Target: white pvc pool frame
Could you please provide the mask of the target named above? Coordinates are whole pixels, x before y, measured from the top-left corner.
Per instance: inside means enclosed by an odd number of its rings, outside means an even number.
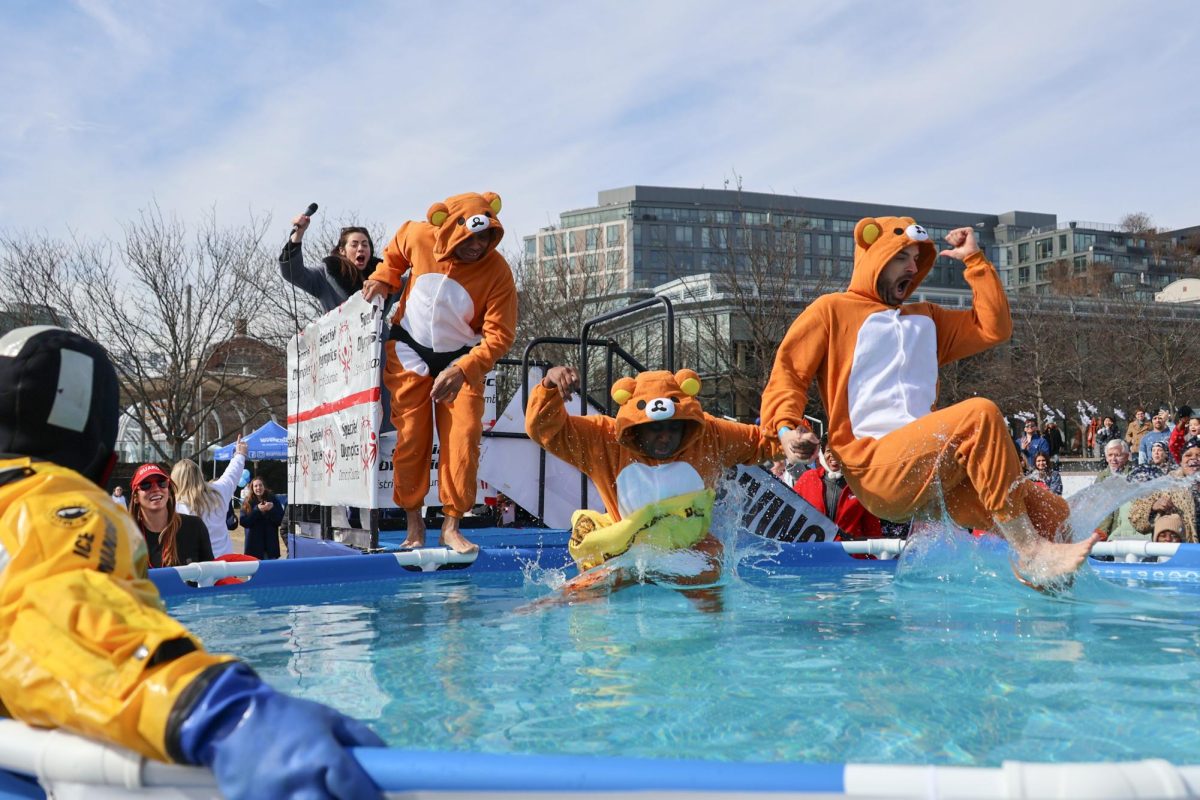
[[[389,797],[523,796],[535,792],[539,798],[619,796],[658,797],[740,797],[749,793],[799,797],[952,798],[987,800],[994,798],[1200,798],[1200,766],[1178,766],[1157,758],[1133,762],[1075,763],[1008,762],[994,768],[869,764],[749,763],[607,757],[504,755],[363,748],[354,751],[361,764]],[[151,576],[165,599],[194,592],[243,592],[271,586],[308,585],[396,579],[421,579],[446,568],[479,571],[511,570],[551,552],[565,553],[565,531],[493,531],[474,537],[485,545],[477,557],[459,557],[442,548],[346,557],[303,558],[273,562],[238,562],[151,571]],[[0,720],[0,768],[15,774],[0,773],[0,796],[25,797],[19,775],[34,776],[57,797],[98,799],[122,797],[194,798],[218,796],[209,771],[149,761],[135,754],[58,731],[36,731],[15,721]],[[1157,545],[1141,542],[1099,544],[1093,553],[1128,560],[1090,562],[1098,573],[1108,578],[1200,583],[1200,545]],[[903,543],[878,541],[854,543],[785,543],[774,562],[783,567],[887,567]],[[208,588],[190,588],[184,580],[208,583],[226,574],[254,577],[246,583]],[[882,556],[882,561],[850,560],[846,551],[870,551]],[[1167,561],[1141,561],[1147,556]]]

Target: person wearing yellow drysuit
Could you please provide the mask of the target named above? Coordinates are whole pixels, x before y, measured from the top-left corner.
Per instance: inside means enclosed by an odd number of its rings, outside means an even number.
[[[693,576],[666,576],[676,584],[711,584],[720,577],[722,545],[709,531],[715,487],[730,466],[756,463],[773,452],[774,440],[758,427],[716,418],[704,412],[697,398],[702,383],[693,370],[643,372],[635,378],[623,377],[612,386],[611,395],[619,406],[617,417],[568,415],[564,402],[574,390],[578,376],[573,368],[557,365],[531,390],[526,415],[526,430],[531,439],[547,451],[589,475],[603,499],[607,514],[584,509],[574,514],[569,550],[584,574],[563,588],[569,594],[582,590],[606,591],[632,583],[641,575],[599,566],[639,543],[666,549],[688,549],[707,557],[706,567]]]
[[[225,797],[379,798],[378,790],[347,748],[383,744],[365,725],[326,707],[275,692],[234,656],[206,652],[198,639],[167,614],[147,573],[147,546],[131,517],[102,490],[115,461],[114,445],[119,411],[119,385],[104,348],[74,333],[49,326],[20,328],[0,337],[0,701],[7,716],[40,727],[60,727],[102,741],[121,745],[150,758],[211,767]]]

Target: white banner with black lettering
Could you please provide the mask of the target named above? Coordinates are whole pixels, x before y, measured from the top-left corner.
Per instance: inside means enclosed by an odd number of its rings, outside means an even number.
[[[834,540],[840,531],[834,522],[818,511],[798,494],[761,467],[738,465],[736,481],[744,497],[739,523],[742,529],[767,538],[783,541],[825,542]]]
[[[378,436],[381,419],[380,387],[383,311],[356,295],[312,323],[288,343],[288,413],[289,499],[293,503],[371,507],[374,501],[373,477],[378,459]]]

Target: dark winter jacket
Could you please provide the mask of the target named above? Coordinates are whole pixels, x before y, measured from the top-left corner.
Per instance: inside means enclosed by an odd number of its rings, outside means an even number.
[[[304,264],[301,244],[288,241],[280,253],[279,262],[283,278],[317,299],[323,310],[327,312],[337,307],[360,289],[361,284],[356,285],[342,274],[338,259],[334,256],[326,256],[320,268],[310,268]],[[363,272],[364,278],[372,273],[382,259],[372,257]]]

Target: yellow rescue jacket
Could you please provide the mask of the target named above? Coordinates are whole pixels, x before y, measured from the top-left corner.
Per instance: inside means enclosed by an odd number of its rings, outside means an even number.
[[[715,495],[711,488],[667,498],[648,504],[629,516],[614,522],[610,515],[588,509],[578,510],[572,516],[572,534],[567,548],[582,572],[627,551],[633,544],[643,544],[662,549],[680,549],[690,547],[698,542],[709,532]]]
[[[96,485],[70,469],[27,458],[0,458],[0,701],[9,716],[40,727],[60,727],[126,747],[153,758],[168,760],[167,723],[178,698],[202,672],[233,657],[206,653],[199,640],[166,613],[156,589],[148,578],[145,542],[129,514]]]

